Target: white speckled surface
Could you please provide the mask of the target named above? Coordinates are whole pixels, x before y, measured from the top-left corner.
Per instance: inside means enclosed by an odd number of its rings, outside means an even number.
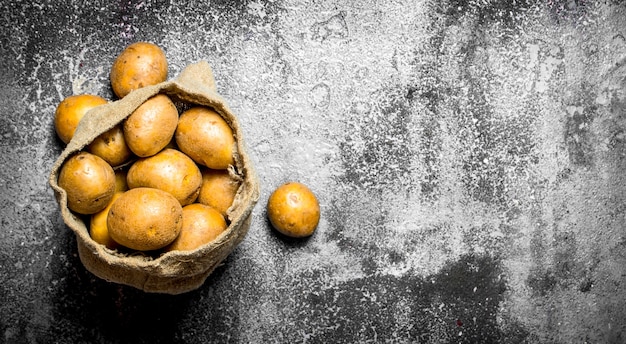
[[[626,339],[626,182],[626,4],[622,1],[373,1],[192,1],[43,2],[15,1],[0,4],[0,138],[0,216],[0,342],[177,343],[363,343],[623,343]],[[219,91],[239,117],[263,187],[248,237],[199,290],[176,297],[146,294],[102,281],[85,271],[77,257],[75,237],[63,224],[47,181],[49,169],[62,148],[51,124],[55,107],[67,95],[91,92],[113,100],[107,70],[118,52],[136,40],[149,40],[165,48],[173,78],[189,63],[206,59],[213,67]],[[263,207],[273,188],[290,179],[306,183],[319,197],[323,216],[316,234],[307,240],[287,240],[270,229]]]

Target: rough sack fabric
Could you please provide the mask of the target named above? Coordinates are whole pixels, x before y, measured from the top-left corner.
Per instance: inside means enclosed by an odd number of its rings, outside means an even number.
[[[81,121],[72,139],[55,162],[50,173],[49,182],[55,193],[64,221],[77,237],[78,251],[81,261],[90,272],[105,280],[138,288],[147,292],[174,294],[184,293],[199,288],[211,273],[234,249],[243,240],[249,229],[252,211],[259,198],[259,183],[250,158],[246,152],[245,144],[237,118],[228,107],[224,99],[216,93],[216,88],[211,68],[207,62],[202,61],[186,67],[176,79],[136,90],[123,98],[95,108],[89,111]],[[230,221],[228,228],[216,240],[193,251],[172,251],[156,257],[143,254],[127,254],[108,249],[92,240],[85,223],[86,217],[73,213],[67,206],[67,194],[57,183],[59,171],[65,160],[83,149],[98,136],[121,122],[146,100],[159,93],[166,94],[175,102],[193,105],[203,105],[211,107],[223,117],[233,130],[236,140],[235,165],[232,170],[242,181],[233,204],[227,215]]]

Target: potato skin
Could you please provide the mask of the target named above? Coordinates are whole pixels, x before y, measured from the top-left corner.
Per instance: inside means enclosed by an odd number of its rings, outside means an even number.
[[[119,166],[131,159],[132,153],[126,143],[121,125],[118,125],[96,137],[88,146],[88,151],[102,158],[113,167]]]
[[[210,206],[221,212],[225,217],[226,215],[227,211],[231,206],[241,183],[230,176],[228,170],[217,170],[205,168],[201,170],[202,174],[202,183],[197,200],[198,203]]]
[[[157,84],[166,80],[168,72],[168,64],[166,56],[162,49],[155,44],[148,42],[136,42],[126,47],[117,57],[112,66],[110,74],[110,80],[113,91],[120,98],[122,98],[132,91],[147,86]]]
[[[281,233],[287,236],[295,238],[299,238],[311,236],[317,227],[320,217],[320,209],[318,201],[316,197],[310,189],[304,184],[296,182],[288,182],[276,188],[270,196],[266,207],[268,219],[274,228]]]
[[[101,158],[88,152],[79,152],[66,160],[60,170],[58,178],[58,185],[66,191],[69,209],[80,214],[93,214],[98,212],[106,207],[112,198],[115,191],[115,173],[111,166]]]
[[[127,191],[129,188],[128,189],[127,178],[127,171],[125,170],[120,169],[115,171],[115,193]]]
[[[183,207],[183,225],[179,236],[168,246],[164,249],[167,251],[179,250],[180,251],[193,250],[212,241],[227,229],[227,223],[219,211],[211,207],[197,203]]]
[[[132,164],[127,174],[128,188],[147,187],[157,188],[170,193],[180,202],[182,206],[192,203],[197,199],[202,182],[202,176],[199,167],[186,154],[174,149],[167,148],[162,151],[150,157],[140,159]]]
[[[197,163],[213,169],[227,169],[230,165],[234,165],[234,157],[233,157],[235,141],[232,130],[228,124],[219,114],[209,107],[197,106],[184,111],[180,116],[175,134],[175,139],[179,149],[189,156]]]
[[[123,128],[124,136],[126,143],[132,152],[140,157],[145,157],[153,155],[159,152],[171,142],[175,132],[178,122],[178,111],[174,104],[168,96],[164,94],[158,94],[147,100],[141,105],[124,121]]]
[[[151,188],[135,188],[125,192],[114,201],[107,217],[107,226],[112,239],[123,246],[140,251],[150,251],[162,248],[171,243],[180,233],[182,226],[182,208],[179,202],[170,194],[162,190]]]
[[[80,121],[88,111],[97,106],[103,105],[107,103],[107,100],[97,95],[85,94],[69,96],[62,100],[58,105],[55,112],[54,124],[55,130],[59,138],[66,144],[71,140]]]
[[[119,244],[110,237],[107,225],[107,219],[108,213],[113,203],[123,192],[116,192],[107,206],[102,210],[92,215],[90,219],[89,233],[92,239],[96,242],[105,246],[110,249],[114,249],[118,248]]]

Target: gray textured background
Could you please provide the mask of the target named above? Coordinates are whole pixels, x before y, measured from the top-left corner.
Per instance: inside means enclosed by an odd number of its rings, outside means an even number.
[[[40,1],[3,1],[0,5],[0,218],[0,343],[208,343],[356,343],[625,343],[626,337],[626,3],[622,1],[553,0],[335,1],[278,0],[274,1]],[[85,270],[78,259],[74,235],[63,223],[47,180],[51,165],[63,147],[53,132],[53,114],[57,104],[70,94],[93,93],[114,100],[107,78],[111,62],[126,45],[139,40],[153,41],[165,49],[173,78],[189,63],[204,59],[213,66],[219,90],[239,117],[263,187],[248,237],[199,290],[179,296],[152,295],[102,281]],[[269,228],[264,205],[272,189],[289,179],[304,182],[319,196],[323,215],[315,236],[303,241],[284,240]]]

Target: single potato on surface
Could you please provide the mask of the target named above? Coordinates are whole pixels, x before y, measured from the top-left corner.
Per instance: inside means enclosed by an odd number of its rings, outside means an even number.
[[[209,107],[199,106],[195,106],[183,112],[180,116],[175,134],[175,140],[180,150],[189,156],[197,163],[213,169],[227,169],[230,165],[234,165],[234,150],[235,140],[232,130],[228,124],[219,114]]]
[[[172,139],[176,130],[179,118],[177,109],[174,104],[168,96],[164,94],[159,94],[147,100],[141,105],[124,121],[123,128],[124,136],[126,143],[132,152],[140,157],[145,157],[153,155],[160,151],[168,145]]]
[[[228,170],[217,170],[204,168],[202,171],[202,185],[201,185],[197,202],[203,204],[213,207],[225,216],[228,209],[229,209],[233,202],[241,182],[236,180],[229,174]]]
[[[132,91],[147,86],[157,84],[166,80],[168,72],[168,64],[166,56],[161,48],[155,44],[148,42],[137,42],[126,47],[118,56],[114,62],[110,74],[110,80],[113,91],[120,98],[122,98]]]
[[[287,236],[297,238],[311,236],[317,227],[320,217],[320,207],[317,199],[310,189],[302,183],[292,182],[288,182],[278,187],[271,195],[268,200],[267,207],[267,215],[273,227],[281,233]]]
[[[150,157],[140,159],[133,163],[127,173],[127,182],[130,189],[141,187],[150,187],[160,189],[171,194],[180,202],[182,206],[192,203],[197,199],[202,182],[202,176],[199,167],[185,154],[177,150],[167,148],[162,151]]]
[[[141,251],[150,251],[162,248],[174,241],[181,231],[182,225],[182,208],[179,202],[170,194],[162,190],[151,188],[135,188],[125,192],[112,204],[107,217],[107,225],[109,234],[114,241],[128,248]]]
[[[111,166],[101,158],[88,152],[80,152],[66,160],[60,170],[58,178],[58,185],[65,190],[67,194],[68,208],[73,211],[80,214],[92,214],[98,212],[106,207],[112,198],[115,191],[115,173]]]
[[[103,133],[88,145],[88,151],[102,158],[113,167],[119,166],[131,159],[132,153],[126,143],[124,136],[123,130],[121,125],[118,125]]]
[[[97,106],[99,106],[107,103],[107,100],[97,95],[86,94],[69,96],[62,100],[57,107],[55,113],[54,124],[55,130],[59,138],[66,144],[71,140],[80,121],[88,111]]]
[[[183,207],[183,225],[180,234],[170,245],[166,247],[166,251],[180,250],[178,251],[193,250],[212,241],[220,235],[227,228],[227,224],[224,218],[219,211],[211,207],[197,203]]]

